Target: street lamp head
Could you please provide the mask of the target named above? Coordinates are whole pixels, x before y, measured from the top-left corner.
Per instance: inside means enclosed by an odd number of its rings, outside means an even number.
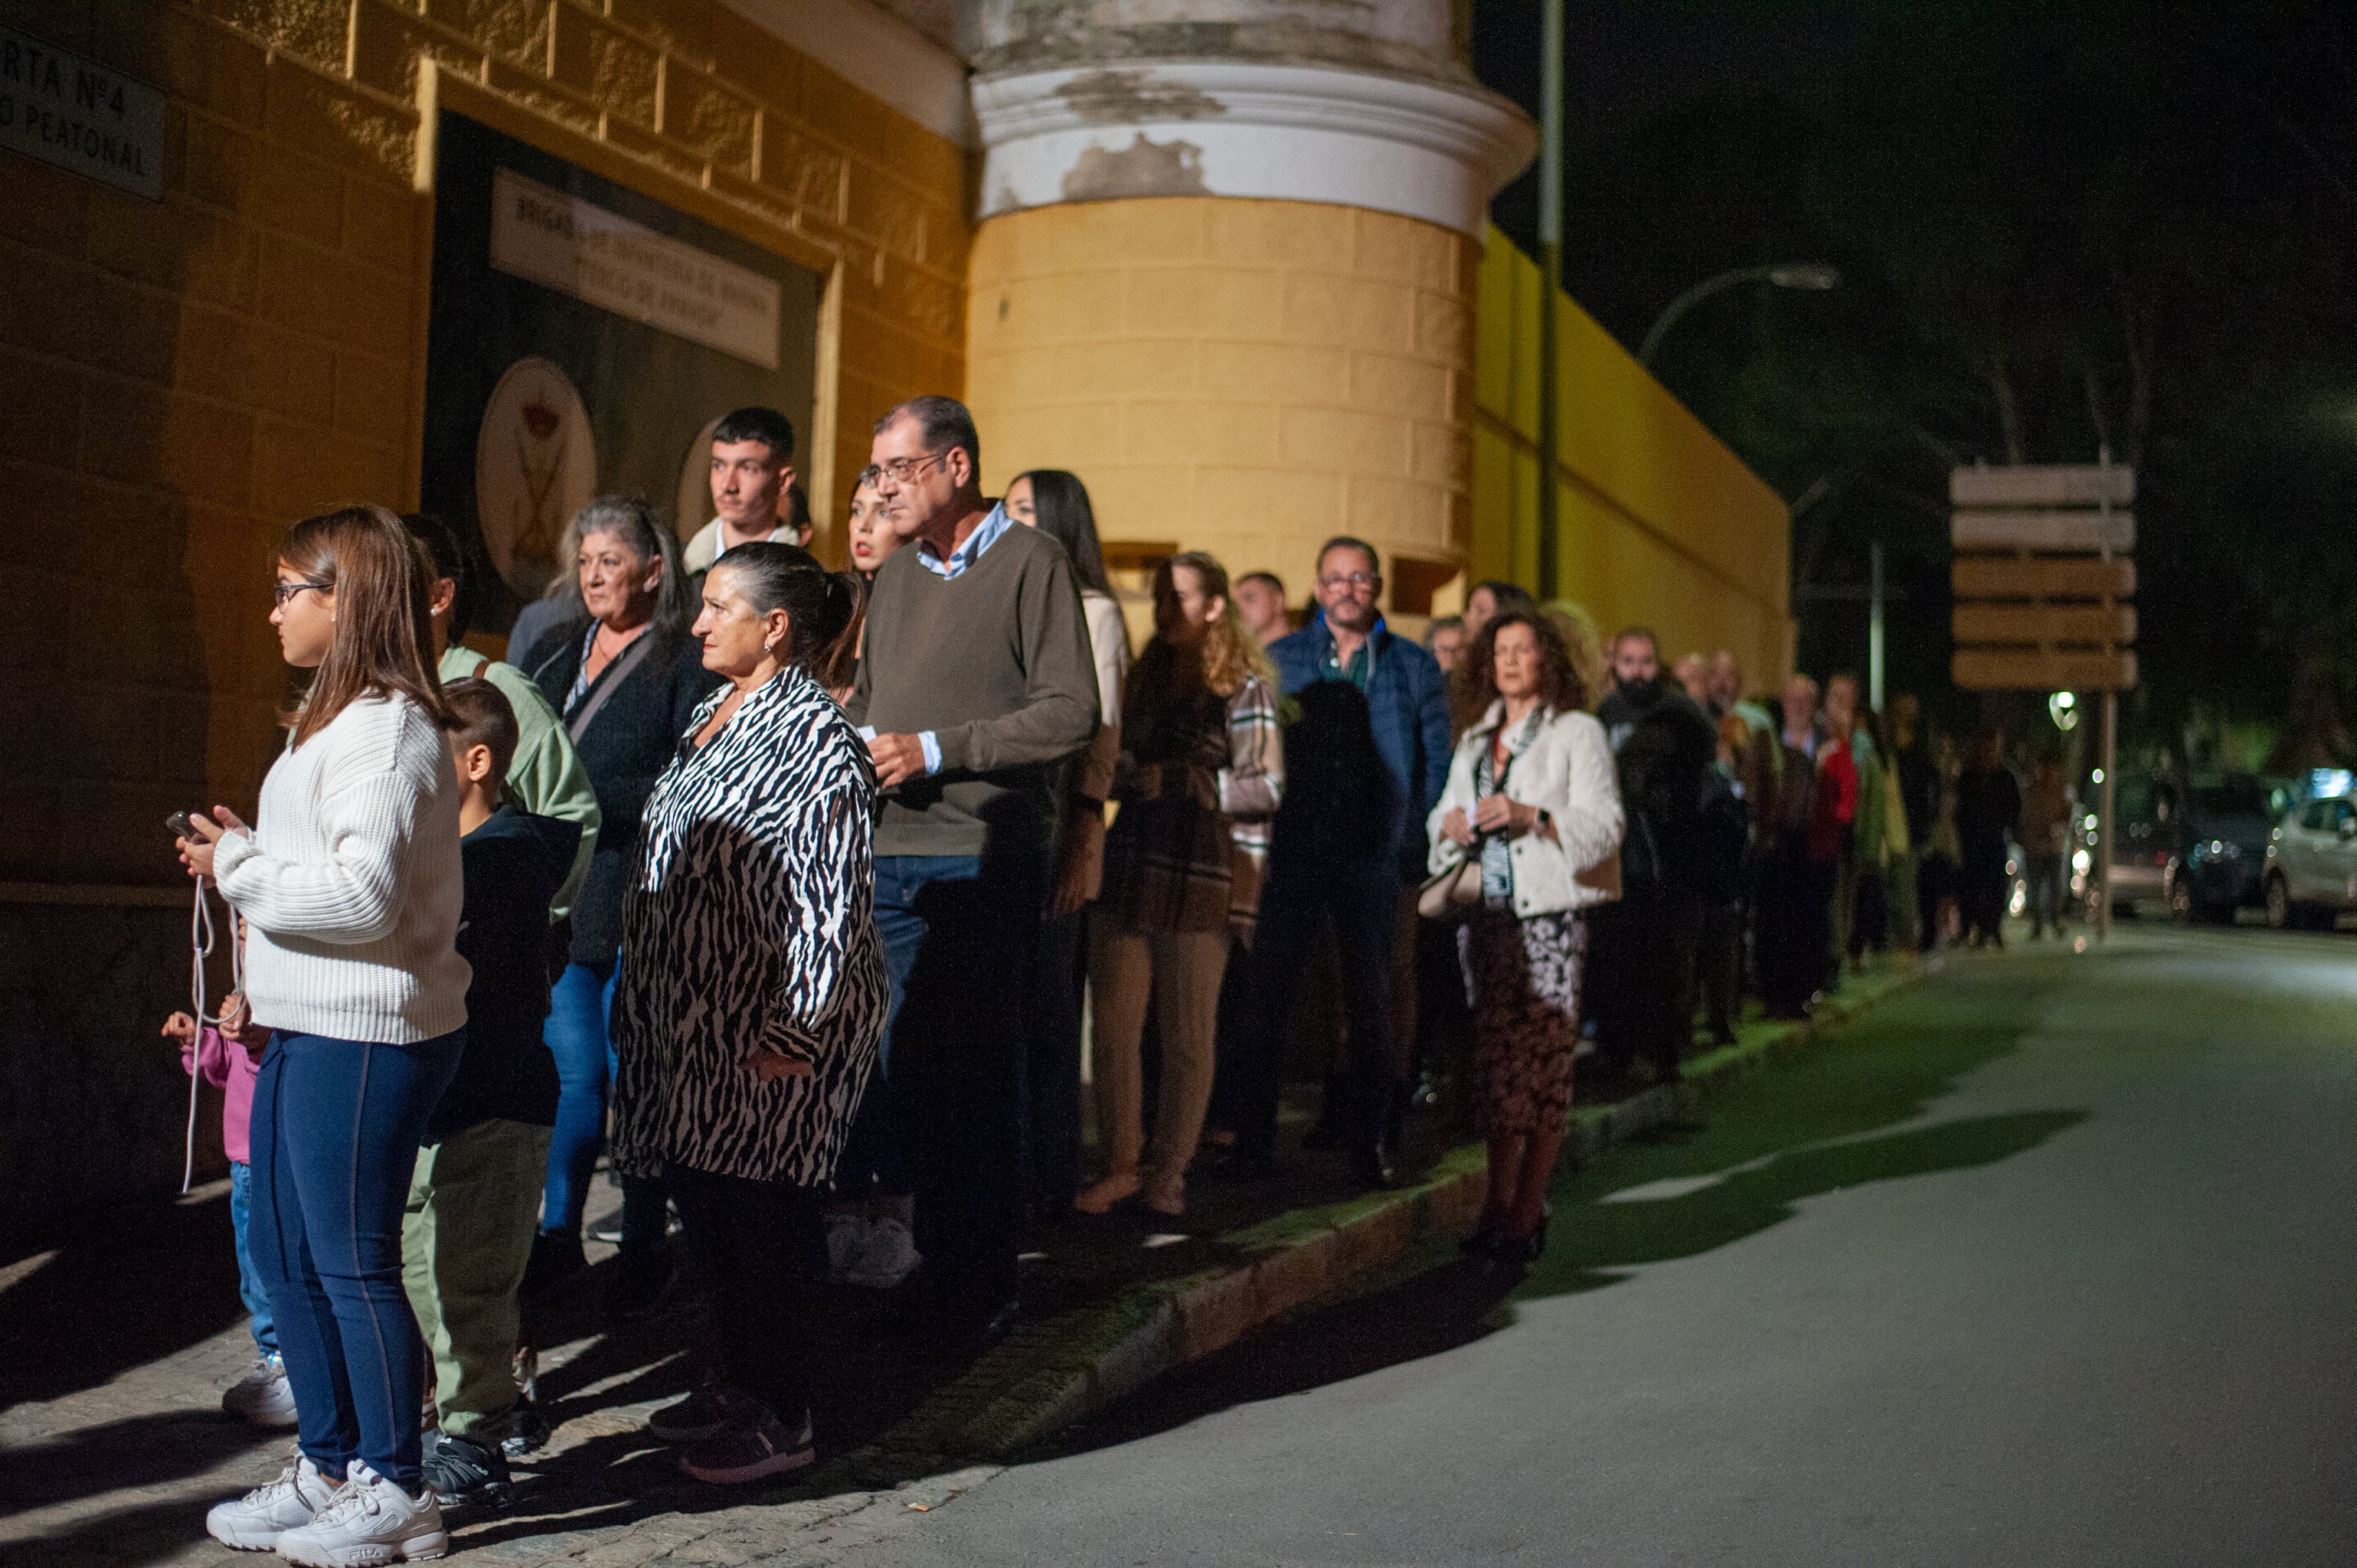
[[[1775,285],[1783,288],[1824,291],[1838,287],[1842,276],[1835,266],[1823,263],[1805,263],[1775,265],[1768,270],[1768,279]]]

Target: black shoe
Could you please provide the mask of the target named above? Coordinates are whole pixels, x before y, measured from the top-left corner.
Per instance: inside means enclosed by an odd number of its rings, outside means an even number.
[[[1392,1145],[1386,1141],[1380,1139],[1353,1146],[1351,1152],[1352,1176],[1358,1184],[1371,1190],[1387,1190],[1397,1185],[1397,1172]]]
[[[535,1233],[520,1293],[521,1297],[531,1298],[552,1294],[561,1289],[588,1268],[579,1234],[564,1230],[543,1230]]]
[[[666,1249],[638,1257],[625,1252],[619,1261],[617,1275],[605,1293],[601,1309],[609,1320],[624,1323],[640,1321],[656,1316],[668,1304],[678,1283],[678,1273]]]
[[[1273,1179],[1279,1174],[1273,1153],[1267,1150],[1251,1150],[1236,1144],[1200,1162],[1194,1179],[1217,1181],[1258,1182]]]
[[[1014,1297],[976,1299],[943,1294],[938,1287],[923,1288],[920,1281],[912,1281],[920,1289],[897,1293],[886,1303],[880,1322],[885,1332],[896,1338],[917,1341],[928,1348],[954,1355],[987,1348],[1006,1335],[1019,1313],[1019,1304]]]
[[[518,1406],[506,1422],[507,1433],[499,1444],[502,1453],[509,1460],[520,1459],[544,1446],[553,1433],[547,1420],[533,1399],[526,1394],[521,1398]]]
[[[423,1475],[446,1507],[487,1507],[502,1509],[512,1502],[512,1486],[506,1456],[499,1447],[432,1430],[425,1434]]]
[[[1486,1257],[1497,1266],[1517,1273],[1527,1271],[1544,1253],[1552,1207],[1543,1207],[1542,1217],[1536,1228],[1527,1235],[1516,1237],[1499,1232],[1491,1236]]]
[[[1321,1119],[1304,1137],[1300,1146],[1306,1152],[1330,1152],[1342,1150],[1350,1146],[1350,1140],[1340,1125],[1329,1120]]]
[[[1497,1246],[1498,1233],[1496,1222],[1486,1216],[1477,1224],[1476,1228],[1458,1243],[1458,1251],[1466,1257],[1479,1260],[1492,1255]]]

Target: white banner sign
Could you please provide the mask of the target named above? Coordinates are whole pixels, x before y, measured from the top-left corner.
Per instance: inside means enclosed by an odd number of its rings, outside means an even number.
[[[163,199],[167,137],[166,99],[160,91],[27,34],[0,27],[0,145],[156,201]]]
[[[781,292],[780,283],[620,217],[597,205],[500,167],[495,172],[490,259],[494,268],[557,290],[595,306],[773,371],[778,367]]]

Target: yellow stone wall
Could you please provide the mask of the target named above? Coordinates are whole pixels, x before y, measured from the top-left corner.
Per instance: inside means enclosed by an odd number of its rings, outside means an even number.
[[[1753,689],[1771,688],[1789,669],[1793,641],[1789,606],[1789,513],[1782,501],[1575,303],[1558,295],[1560,593],[1586,604],[1606,631],[1634,622],[1654,628],[1668,656],[1727,648],[1737,653]],[[1473,434],[1471,579],[1496,577],[1536,586],[1539,476],[1538,435],[1540,268],[1493,230],[1480,270],[1478,392]]]
[[[985,478],[994,489],[1027,467],[1069,467],[1086,481],[1107,541],[1169,542],[1211,551],[1235,573],[1273,569],[1305,600],[1318,542],[1339,532],[1369,538],[1386,556],[1460,562],[1469,544],[1474,285],[1479,247],[1466,237],[1419,220],[1335,206],[1219,198],[1170,198],[1062,205],[988,219],[974,232],[969,274],[966,394],[983,436]]]
[[[0,492],[11,498],[0,654],[0,725],[19,743],[0,768],[0,812],[28,828],[0,847],[0,887],[171,881],[160,822],[167,809],[212,799],[247,807],[277,738],[272,716],[286,685],[266,616],[270,549],[288,522],[348,499],[415,502],[432,209],[424,142],[437,102],[770,248],[823,275],[816,430],[802,456],[823,524],[834,525],[875,416],[900,397],[963,387],[966,155],[710,0],[119,0],[75,5],[0,0],[0,19],[151,83],[169,97],[168,194],[160,206],[0,150]]]

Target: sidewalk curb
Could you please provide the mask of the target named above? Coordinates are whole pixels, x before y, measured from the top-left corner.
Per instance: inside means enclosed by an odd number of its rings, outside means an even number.
[[[1114,1300],[1021,1326],[877,1441],[840,1461],[853,1474],[884,1479],[961,1460],[1002,1462],[1055,1433],[1094,1415],[1158,1375],[1222,1350],[1254,1328],[1293,1311],[1397,1256],[1419,1236],[1467,1228],[1478,1215],[1484,1191],[1484,1157],[1480,1144],[1452,1148],[1418,1186],[1282,1215],[1219,1240],[1249,1255],[1247,1262],[1136,1287]],[[1688,1062],[1683,1079],[1591,1111],[1576,1111],[1563,1157],[1576,1166],[1647,1130],[1674,1122],[1719,1092],[1758,1075],[1943,966],[1928,957],[1911,972],[1863,977],[1806,1022],[1753,1026],[1748,1038]]]

